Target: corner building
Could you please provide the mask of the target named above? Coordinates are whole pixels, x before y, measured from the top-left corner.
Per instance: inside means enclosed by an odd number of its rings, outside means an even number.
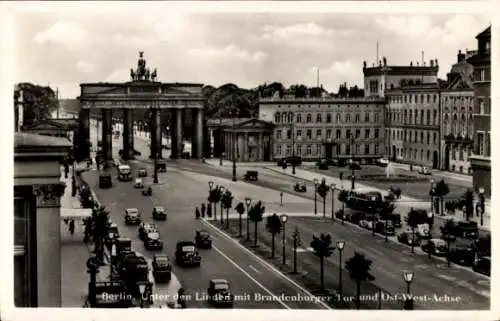
[[[294,155],[299,156],[306,161],[312,161],[321,158],[344,160],[355,158],[363,163],[370,162],[383,156],[384,137],[384,111],[385,99],[380,97],[341,98],[329,97],[306,98],[286,97],[282,98],[261,98],[259,102],[259,119],[275,124],[273,136],[273,160]]]

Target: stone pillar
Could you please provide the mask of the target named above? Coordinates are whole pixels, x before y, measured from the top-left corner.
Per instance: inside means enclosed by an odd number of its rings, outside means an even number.
[[[112,158],[112,120],[111,122],[112,110],[110,109],[102,109],[102,145],[103,157],[107,160],[113,159]]]
[[[263,154],[264,150],[263,137],[262,132],[259,132],[258,135],[258,139],[257,154],[257,158],[259,162],[262,162],[263,160]]]
[[[240,154],[242,154],[242,161],[248,161],[250,160],[249,157],[248,140],[248,132],[246,132],[244,133],[243,148],[243,152],[240,151]]]
[[[64,192],[64,186],[59,184],[49,185],[33,185],[33,191],[36,197],[37,206],[36,213],[36,233],[37,245],[36,249],[37,253],[37,279],[38,307],[61,307],[61,250],[60,227],[61,223],[60,210],[60,198]]]
[[[124,117],[123,120],[123,156],[122,156],[125,160],[134,159],[133,146],[133,142],[134,138],[133,133],[133,109],[124,109],[123,112]]]
[[[155,120],[155,131],[157,147],[156,148],[157,156],[160,160],[162,157],[162,135],[161,116],[161,109],[157,109],[156,111]]]
[[[150,156],[149,158],[153,159],[156,157],[157,153],[157,147],[158,145],[156,132],[157,134],[157,120],[156,122],[158,112],[156,109],[152,109],[150,115],[149,123],[150,133]]]
[[[173,137],[173,142],[175,138],[175,143],[177,146],[177,153],[174,158],[181,158],[182,152],[183,152],[182,148],[183,140],[183,110],[179,108],[176,112],[175,116],[175,137]]]
[[[82,136],[81,134],[82,139],[81,143],[83,143],[83,146],[81,146],[81,151],[84,158],[90,158],[90,110],[88,109],[82,109],[80,114],[81,116],[80,122],[81,130],[83,131]]]
[[[193,126],[192,145],[192,158],[201,159],[203,155],[203,109],[193,109],[192,126]]]

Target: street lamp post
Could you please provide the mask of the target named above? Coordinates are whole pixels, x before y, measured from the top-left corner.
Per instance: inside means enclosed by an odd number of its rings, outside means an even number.
[[[280,217],[283,226],[282,231],[282,252],[283,250],[282,257],[282,264],[285,265],[286,263],[286,255],[285,249],[286,251],[285,244],[286,246],[285,232],[285,228],[288,217],[286,214],[282,214]]]
[[[234,131],[235,129],[235,118],[237,114],[235,109],[232,114],[233,122],[233,126],[232,131],[233,129],[232,138],[233,142],[232,147],[232,156],[233,160],[232,173],[232,181],[236,182],[237,181],[236,174],[236,157],[235,159],[236,152],[235,154],[236,146],[236,141],[235,137],[237,137]]]
[[[157,160],[159,156],[157,152],[155,159],[154,157],[154,178],[153,182],[154,184],[158,184],[159,180],[158,182],[158,171]]]
[[[113,273],[113,261],[117,254],[116,253],[116,245],[115,241],[116,241],[114,233],[109,233],[109,237],[111,242],[111,248],[110,266],[110,278],[112,277]]]
[[[480,187],[478,191],[479,191],[480,207],[480,224],[482,227],[484,223],[483,219],[485,210],[485,196],[484,198],[485,189],[482,187]]]
[[[139,291],[141,296],[140,301],[140,308],[143,308],[144,306],[144,302],[143,298],[145,291],[146,285],[144,284],[139,284]]]
[[[224,218],[223,207],[224,193],[225,189],[224,187],[220,187],[221,198],[220,201],[220,210],[221,216],[220,214],[221,219],[220,221],[222,226],[224,222],[223,216]]]
[[[214,183],[213,181],[209,181],[208,183],[209,189],[209,196],[211,193],[211,191],[213,187]],[[209,206],[211,207],[210,211],[212,211],[212,203],[213,202],[209,201]]]
[[[331,216],[332,224],[334,221],[334,216],[335,200],[335,196],[336,184],[331,184],[331,186],[330,186],[332,193],[331,191],[332,203]]]
[[[292,125],[291,123],[292,129],[292,174],[295,175],[296,173],[296,168],[295,151],[295,128],[294,123],[295,119],[292,119]]]
[[[297,249],[300,243],[300,234],[296,226],[294,233],[293,234],[294,258],[293,256],[293,274],[297,274]]]
[[[408,297],[405,303],[405,309],[410,310],[412,309],[413,301],[410,297],[410,284],[412,283],[414,276],[414,272],[410,271],[404,271],[403,274],[403,280],[406,282],[407,286],[407,293]]]
[[[280,207],[283,207],[283,192],[280,192]]]
[[[345,241],[343,240],[338,240],[337,243],[337,248],[339,252],[339,294],[342,299],[342,252],[344,248],[345,244]]]
[[[251,203],[251,199],[247,197],[246,199],[245,197],[246,213],[246,235],[247,241],[250,241],[250,236],[249,221],[250,223],[249,216],[249,207]]]
[[[314,180],[314,214],[317,215],[317,192],[318,184],[318,180],[316,177]]]
[[[431,185],[429,194],[430,198],[431,205],[430,210],[432,212],[434,212],[434,204],[435,186],[435,181],[434,179],[430,179],[430,185]]]

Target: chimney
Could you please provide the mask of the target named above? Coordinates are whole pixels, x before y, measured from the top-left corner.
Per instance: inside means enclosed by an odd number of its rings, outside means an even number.
[[[464,61],[465,59],[465,54],[462,53],[461,50],[459,50],[457,56],[457,62],[459,63]]]

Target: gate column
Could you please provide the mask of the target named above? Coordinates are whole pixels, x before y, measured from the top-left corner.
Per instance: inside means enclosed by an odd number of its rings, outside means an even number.
[[[133,140],[133,110],[124,108],[123,111],[123,156],[122,156],[124,160],[134,159]]]
[[[149,124],[150,126],[150,140],[151,138],[150,145],[150,158],[153,159],[157,156],[157,145],[158,147],[157,138],[157,117],[158,111],[155,109],[151,109],[150,116]]]
[[[112,118],[112,109],[102,109],[102,151],[104,159],[108,160],[112,159]]]

